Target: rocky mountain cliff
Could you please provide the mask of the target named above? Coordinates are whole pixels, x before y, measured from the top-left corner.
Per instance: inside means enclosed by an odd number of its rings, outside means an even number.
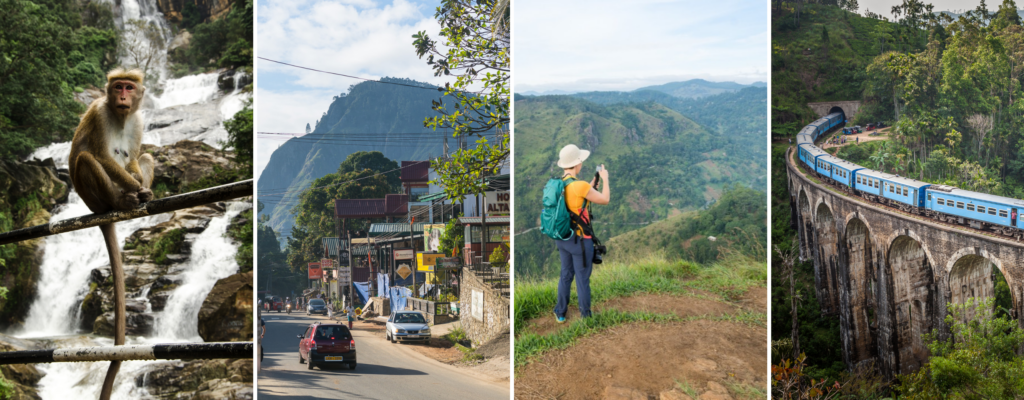
[[[308,187],[310,182],[329,173],[334,173],[349,154],[360,151],[381,151],[387,158],[397,161],[427,160],[431,156],[440,156],[443,151],[443,132],[435,132],[423,126],[424,118],[437,114],[431,108],[431,102],[439,98],[439,91],[405,86],[382,84],[378,82],[364,82],[350,87],[348,93],[337,97],[317,123],[311,134],[289,140],[273,152],[258,182],[261,194],[290,192],[283,196],[260,197],[265,207],[261,213],[270,216],[270,224],[276,232],[290,233],[294,218],[289,210],[296,204],[297,192]],[[432,86],[406,79],[383,78],[382,81],[413,85]]]

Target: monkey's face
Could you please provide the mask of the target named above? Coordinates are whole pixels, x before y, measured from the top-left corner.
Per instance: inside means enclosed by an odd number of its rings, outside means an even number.
[[[112,108],[118,115],[126,116],[137,108],[141,99],[144,88],[137,83],[131,80],[116,80],[110,83],[108,91],[109,100],[108,101]]]

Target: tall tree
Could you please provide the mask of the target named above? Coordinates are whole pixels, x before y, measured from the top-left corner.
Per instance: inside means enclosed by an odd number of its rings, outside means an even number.
[[[508,132],[510,97],[510,23],[507,9],[500,0],[445,0],[436,10],[435,16],[441,25],[442,45],[432,39],[423,31],[413,35],[417,55],[422,59],[425,55],[436,76],[455,76],[455,83],[445,83],[442,99],[433,102],[433,107],[440,115],[426,119],[423,125],[436,129],[451,130],[453,137],[475,142],[465,149],[459,148],[451,157],[434,160],[433,167],[439,176],[438,182],[451,198],[459,198],[467,194],[483,192],[484,188],[483,176],[497,174],[506,165],[510,149],[510,137]],[[445,100],[449,96],[454,97],[455,101]]]

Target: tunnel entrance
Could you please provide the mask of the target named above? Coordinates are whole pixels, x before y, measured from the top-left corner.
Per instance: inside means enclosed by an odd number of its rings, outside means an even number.
[[[845,112],[841,107],[837,106],[832,106],[834,107],[831,107],[828,113],[828,114],[837,113],[835,112],[842,113],[843,117],[841,121],[845,122],[846,121],[846,117]]]
[[[916,371],[927,361],[929,353],[921,335],[930,332],[934,327],[932,316],[937,312],[934,308],[934,289],[932,269],[922,245],[916,240],[908,236],[900,236],[891,245],[888,258],[893,282],[893,296],[892,303],[895,310],[896,344],[898,348],[899,364],[899,373],[908,373]]]
[[[827,204],[823,203],[818,206],[815,221],[815,226],[817,235],[817,260],[815,264],[819,269],[820,286],[819,291],[819,299],[824,313],[834,313],[838,311],[839,301],[837,258],[838,251],[837,247],[838,241],[833,214]]]
[[[853,341],[850,359],[854,363],[874,358],[877,352],[874,340],[874,332],[877,328],[877,312],[876,301],[877,279],[874,272],[873,251],[870,232],[865,223],[858,218],[854,218],[848,223],[845,236],[845,244],[848,250],[848,262],[850,285],[849,294]]]

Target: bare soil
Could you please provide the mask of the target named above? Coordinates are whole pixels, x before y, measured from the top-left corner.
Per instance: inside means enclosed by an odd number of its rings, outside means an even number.
[[[642,398],[657,399],[661,393],[676,388],[677,381],[686,383],[703,394],[720,393],[731,382],[764,389],[767,373],[767,333],[765,328],[730,322],[700,320],[696,321],[659,324],[637,323],[620,326],[581,339],[571,348],[550,352],[518,370],[515,382],[515,397],[521,399],[599,399],[611,392],[626,390]],[[731,393],[732,397],[737,397],[738,393]]]
[[[718,316],[737,312],[737,306],[727,303],[682,295],[652,294],[640,294],[635,296],[614,298],[592,306],[592,312],[596,312],[611,309],[630,312],[635,311],[647,311],[659,314],[674,314],[682,318],[701,315]],[[580,318],[578,307],[571,303],[566,316],[566,322],[561,324],[556,321],[553,312],[528,321],[524,331],[544,335],[552,333],[563,328],[576,319]]]
[[[767,288],[755,287],[747,291],[740,302],[742,307],[751,311],[766,313],[767,311],[767,301],[768,299]]]

